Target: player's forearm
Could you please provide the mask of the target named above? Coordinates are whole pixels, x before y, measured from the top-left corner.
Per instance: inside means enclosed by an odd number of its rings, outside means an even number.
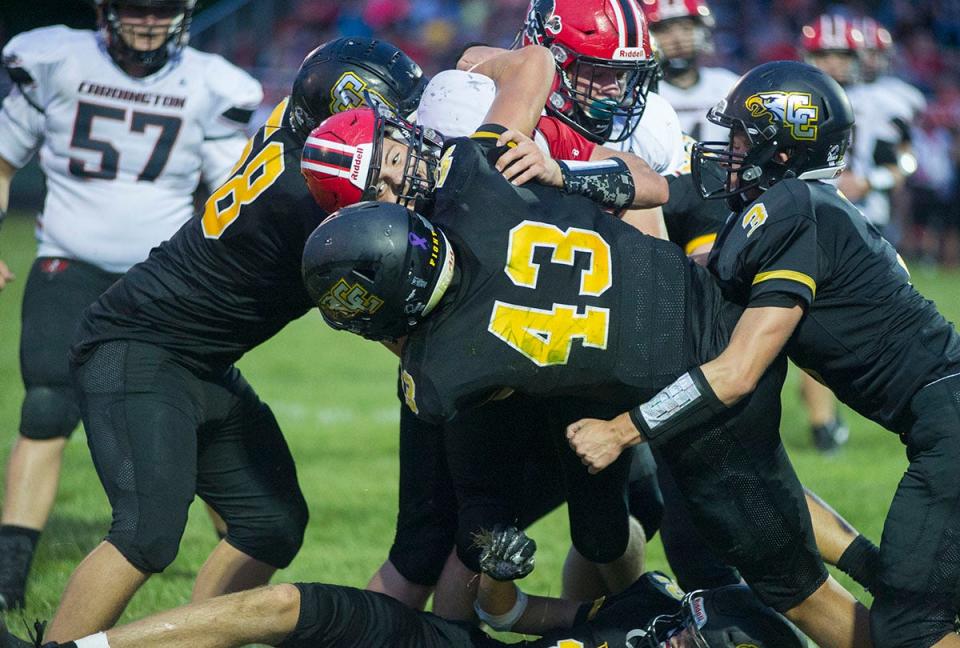
[[[521,633],[540,634],[553,629],[571,627],[581,603],[548,597],[527,595],[522,614],[512,624],[511,631]],[[497,581],[482,573],[477,595],[477,605],[488,614],[492,616],[508,615],[517,603],[517,598],[520,591],[513,581]]]
[[[731,406],[752,392],[764,373],[781,352],[803,315],[803,309],[799,304],[790,308],[768,306],[746,309],[741,316],[724,351],[716,358],[702,365],[701,370],[714,394],[726,406]]]
[[[550,630],[568,628],[573,626],[576,615],[582,603],[576,601],[547,597],[528,595],[528,604],[526,610],[514,626],[513,631],[519,633],[542,635]]]
[[[598,160],[616,157],[622,160],[626,165],[634,181],[634,197],[630,209],[640,209],[658,207],[666,203],[669,197],[669,188],[666,179],[655,171],[641,158],[631,153],[622,152],[598,145],[591,155],[591,160]]]
[[[538,46],[528,46],[518,50],[511,50],[485,61],[476,67],[474,71],[494,79],[498,92],[483,122],[515,129],[527,135],[531,135],[539,119],[555,75],[555,66],[552,54],[545,48]]]

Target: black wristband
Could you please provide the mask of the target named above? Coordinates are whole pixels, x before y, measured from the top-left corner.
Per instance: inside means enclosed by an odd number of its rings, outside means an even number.
[[[603,206],[618,210],[630,207],[633,203],[635,196],[634,179],[625,162],[619,158],[611,157],[603,160],[586,162],[558,161],[563,179],[563,192],[569,194],[577,194],[585,196]]]
[[[837,563],[836,567],[848,575],[861,585],[868,590],[872,590],[876,583],[880,565],[880,557],[879,548],[867,538],[861,534],[846,548]]]
[[[650,400],[629,411],[629,416],[644,438],[654,447],[659,447],[667,443],[677,435],[703,425],[715,416],[726,411],[727,407],[720,401],[706,379],[700,367],[695,367],[662,390]]]

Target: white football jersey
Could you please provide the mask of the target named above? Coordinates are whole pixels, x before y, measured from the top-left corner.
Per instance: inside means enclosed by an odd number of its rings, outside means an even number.
[[[244,127],[263,97],[260,83],[219,56],[187,48],[159,71],[143,79],[128,76],[112,61],[98,32],[54,26],[18,34],[3,48],[3,61],[17,85],[3,101],[0,117],[0,156],[19,169],[38,151],[47,182],[47,196],[42,214],[38,218],[39,256],[64,256],[91,263],[109,272],[121,273],[146,257],[150,249],[172,235],[193,213],[193,193],[201,177],[214,188],[227,177],[245,145]]]
[[[726,96],[731,88],[740,77],[736,74],[723,68],[705,67],[699,69],[699,80],[692,86],[685,89],[674,86],[664,80],[659,85],[659,93],[675,109],[682,131],[698,141],[726,141],[728,137],[728,130],[708,121],[706,117],[707,112]]]
[[[448,69],[435,75],[424,90],[416,115],[417,122],[448,137],[464,136],[474,132],[482,123],[497,93],[492,79],[476,73]],[[629,139],[621,143],[606,143],[609,147],[634,153],[660,174],[672,173],[684,163],[683,137],[675,114],[667,102],[654,93],[649,93],[645,111],[637,128]],[[546,143],[539,134],[535,132],[535,139],[542,149],[548,150]]]
[[[651,92],[647,95],[646,105],[639,123],[630,138],[622,142],[609,142],[604,145],[611,148],[632,153],[643,159],[653,170],[662,175],[669,175],[678,173],[686,163],[686,156],[684,138],[677,114],[668,102],[657,93]]]
[[[892,185],[893,177],[887,170],[876,164],[874,156],[879,141],[888,142],[897,145],[903,136],[894,123],[894,119],[902,119],[907,123],[913,120],[903,102],[890,100],[889,89],[871,83],[857,85],[846,89],[855,117],[852,148],[847,164],[852,171],[869,180],[875,186],[879,185],[879,191],[870,191],[858,204],[867,220],[881,227],[890,222],[890,200],[887,192],[891,187],[882,186],[888,183]]]

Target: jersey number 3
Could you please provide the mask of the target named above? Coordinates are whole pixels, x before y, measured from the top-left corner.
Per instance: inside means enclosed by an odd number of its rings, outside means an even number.
[[[579,338],[584,347],[605,349],[607,345],[609,322],[609,309],[588,306],[581,314],[576,306],[556,303],[548,310],[506,303],[496,300],[487,330],[539,366],[563,365],[568,362],[574,338]],[[534,221],[524,221],[511,230],[505,272],[515,285],[536,290],[540,266],[533,261],[535,248],[539,247],[552,249],[551,262],[573,266],[576,251],[590,254],[590,265],[580,273],[579,294],[585,296],[599,296],[612,286],[611,255],[609,244],[596,232],[578,228],[561,229],[553,225]]]

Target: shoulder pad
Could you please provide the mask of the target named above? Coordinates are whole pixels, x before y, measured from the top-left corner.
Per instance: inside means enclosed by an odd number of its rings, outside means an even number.
[[[95,39],[94,33],[88,30],[74,30],[62,25],[58,25],[26,31],[15,36],[3,47],[3,66],[13,74],[12,70],[22,70],[31,77],[30,83],[42,81],[46,67],[61,61],[71,55],[66,51],[78,42]]]
[[[682,167],[686,157],[683,135],[676,112],[668,102],[659,95],[651,92],[647,98],[647,104],[639,124],[632,137],[633,153],[641,157],[656,171],[661,174],[673,173]]]
[[[61,61],[73,57],[86,55],[85,53],[75,51],[78,44],[91,44],[97,36],[91,30],[76,30],[60,25],[31,30],[20,34],[10,40],[3,49],[3,65],[7,70],[11,78],[20,88],[29,103],[42,112],[50,98],[46,94],[52,86],[48,80]]]
[[[760,204],[764,208],[764,221],[774,222],[785,219],[791,219],[801,215],[806,215],[813,219],[814,211],[812,207],[811,192],[815,187],[829,186],[819,182],[799,180],[795,178],[787,178],[774,184],[752,203],[749,209],[744,212],[756,210]]]
[[[202,52],[189,47],[184,50],[184,63],[191,66],[195,66],[202,71],[206,85],[213,94],[238,107],[255,108],[259,106],[263,98],[263,92],[261,84],[244,70],[229,62],[218,54]]]

